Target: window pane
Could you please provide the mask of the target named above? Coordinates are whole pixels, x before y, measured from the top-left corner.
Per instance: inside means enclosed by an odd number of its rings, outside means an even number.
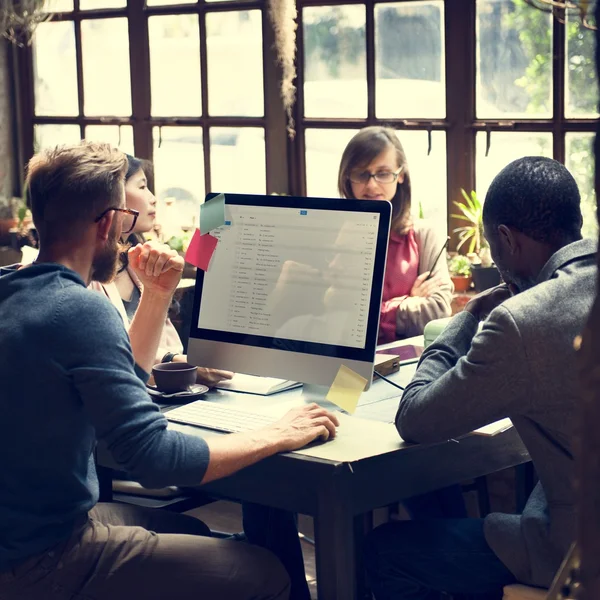
[[[552,107],[551,97],[552,75],[552,31],[550,14],[534,9],[522,0],[477,0],[477,114],[478,118],[529,117],[534,118],[551,117]]]
[[[565,111],[566,117],[585,117],[594,118],[598,116],[598,88],[594,56],[595,44],[595,31],[584,28],[579,17],[575,16],[568,19],[566,33],[566,90],[567,88]],[[592,6],[589,10],[590,23],[594,22],[592,16],[595,10]]]
[[[483,201],[490,185],[495,176],[508,164],[514,160],[526,156],[539,156],[552,157],[552,133],[492,132],[490,149],[487,157],[485,156],[486,148],[486,132],[478,132],[476,139],[477,160],[476,165],[476,189],[478,197]]]
[[[206,16],[207,44],[209,111],[210,115],[263,116],[264,110],[261,10],[210,13]]]
[[[251,127],[237,128],[211,127],[210,132],[211,172],[211,185],[212,191],[220,192],[265,194],[266,190],[266,170],[264,129]]]
[[[81,141],[80,126],[69,124],[67,125],[34,125],[34,152],[61,144],[76,144]]]
[[[149,17],[152,114],[156,116],[201,116],[200,52],[198,15],[170,15]]]
[[[85,127],[85,139],[89,141],[106,142],[126,153],[134,156],[133,128],[129,125],[90,125]]]
[[[196,4],[198,0],[146,0],[147,6],[163,6],[168,5],[189,4]]]
[[[157,216],[166,240],[178,232],[182,226],[197,226],[199,219],[199,207],[205,196],[204,168],[202,131],[201,127],[153,127],[154,147],[155,193],[157,199]]]
[[[359,130],[339,130],[308,129],[305,132],[306,158],[306,172],[307,192],[308,196],[331,198],[339,198],[338,187],[338,172],[343,151],[350,140]]]
[[[55,22],[50,21],[39,24],[34,35],[33,54],[35,109],[36,115],[53,116],[72,116],[78,114],[78,98],[74,23],[71,21]]]
[[[377,4],[375,10],[376,55],[376,113],[378,118],[412,117],[417,118],[445,118],[445,69],[443,3],[437,0],[433,1],[386,4]]]
[[[353,6],[317,7],[306,8],[302,11],[304,48],[304,111],[306,117],[367,117],[367,91],[366,74],[365,5]]]
[[[48,12],[69,12],[74,10],[74,5],[73,0],[47,0],[43,8]]]
[[[90,10],[112,8],[119,8],[126,7],[127,3],[126,0],[80,0],[80,10]]]
[[[431,151],[428,156],[428,135],[426,131],[402,131],[397,134],[403,146],[408,164],[411,181],[411,197],[412,211],[415,217],[419,216],[422,209],[423,217],[433,225],[440,237],[447,235],[447,187],[446,132],[436,131],[432,132],[431,143]]]
[[[598,225],[596,213],[596,197],[594,189],[594,167],[595,163],[593,149],[594,133],[566,133],[566,165],[574,177],[579,187],[582,202],[581,206],[583,217],[583,237],[597,238],[598,234]]]
[[[131,84],[130,79],[128,27],[126,18],[84,20],[81,24],[82,36],[83,71],[84,87],[84,111],[87,116],[131,116]]]

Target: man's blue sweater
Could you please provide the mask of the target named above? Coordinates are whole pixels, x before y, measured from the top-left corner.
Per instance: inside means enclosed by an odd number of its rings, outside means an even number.
[[[128,336],[118,312],[104,296],[87,289],[85,283],[77,273],[60,265],[46,263],[0,274],[0,480],[0,572],[35,554],[40,553],[68,537],[74,526],[98,501],[98,482],[92,455],[96,440],[102,440],[119,466],[145,485],[154,487],[172,484],[196,484],[200,482],[208,466],[209,452],[205,440],[167,430],[167,422],[149,398],[144,385],[147,375],[135,366]]]

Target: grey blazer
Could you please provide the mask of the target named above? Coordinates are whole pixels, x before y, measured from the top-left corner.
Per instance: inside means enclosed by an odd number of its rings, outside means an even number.
[[[491,514],[485,520],[485,536],[492,549],[520,582],[548,587],[575,535],[575,510],[573,446],[576,408],[579,394],[573,340],[582,330],[592,305],[596,287],[596,241],[582,240],[562,248],[551,257],[542,270],[534,287],[509,299],[491,313],[478,334],[478,321],[468,312],[458,314],[436,341],[423,355],[414,378],[405,391],[396,418],[396,426],[403,439],[418,442],[437,442],[464,435],[476,428],[504,417],[510,417],[528,450],[541,480],[530,497],[522,515]]]

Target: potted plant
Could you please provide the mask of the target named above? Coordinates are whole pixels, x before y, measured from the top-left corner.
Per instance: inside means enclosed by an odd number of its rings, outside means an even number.
[[[13,197],[12,201],[13,205],[13,213],[15,216],[14,226],[9,229],[10,246],[15,250],[20,250],[24,246],[29,246],[34,248],[38,248],[38,236],[33,224],[31,212],[22,198]]]
[[[460,189],[465,202],[453,202],[460,212],[450,216],[466,222],[464,226],[456,228],[453,232],[458,234],[459,242],[457,247],[458,251],[468,242],[467,254],[471,262],[471,274],[475,290],[479,292],[497,285],[501,282],[500,275],[491,258],[489,247],[483,233],[483,206],[474,190],[469,195],[465,190]]]
[[[454,284],[455,292],[460,293],[466,292],[470,287],[472,281],[471,270],[471,262],[468,257],[460,254],[456,254],[449,259],[448,266],[451,278]]]

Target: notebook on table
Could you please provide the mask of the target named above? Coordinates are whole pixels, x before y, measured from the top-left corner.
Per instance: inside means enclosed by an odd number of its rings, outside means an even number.
[[[300,386],[301,384],[297,382],[288,380],[268,377],[261,377],[236,373],[231,380],[226,380],[221,382],[215,386],[217,389],[262,395],[270,395]]]

